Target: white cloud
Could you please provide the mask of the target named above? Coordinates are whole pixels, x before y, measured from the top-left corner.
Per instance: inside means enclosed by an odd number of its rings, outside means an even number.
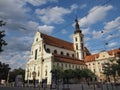
[[[28,21],[27,24],[27,28],[32,30],[36,30],[39,25],[39,23],[32,21]]]
[[[79,20],[81,26],[84,27],[89,26],[103,20],[106,16],[108,14],[108,10],[109,11],[114,8],[110,5],[107,6],[96,6],[92,8],[89,12],[89,14],[85,17],[83,17],[83,18]]]
[[[109,43],[108,46],[109,47],[111,48],[117,45],[117,43],[115,42],[111,42],[113,43]]]
[[[70,13],[72,12],[68,9],[64,9],[66,8],[56,6],[56,7],[49,8],[43,9],[36,9],[35,13],[36,13],[41,20],[43,22],[47,24],[54,23],[60,23],[64,22],[63,16],[69,13]]]
[[[29,8],[25,8],[24,5],[25,7],[25,2],[22,0],[0,0],[0,17],[4,17],[2,18],[6,19],[19,20],[20,21],[24,19],[25,19],[26,15],[26,12],[30,11],[29,10]]]
[[[20,52],[22,53],[16,52],[9,52],[7,56],[6,57],[6,52],[3,52],[1,57],[0,55],[0,61],[6,63],[8,63],[12,69],[22,67],[20,68],[25,68],[25,65],[27,61],[29,58],[30,52],[28,51],[24,51],[26,52]]]
[[[104,39],[108,40],[111,40],[112,39],[120,36],[120,33],[116,33],[118,34],[110,34]]]
[[[68,32],[64,29],[60,32],[62,32],[62,34],[67,34]]]
[[[84,28],[86,29],[82,28],[82,31],[84,35],[89,34],[90,34],[90,28]]]
[[[80,6],[80,9],[86,8],[87,6],[87,4],[84,4]]]
[[[48,2],[57,2],[59,0],[24,0],[26,1],[34,6],[39,6],[47,3]]]
[[[44,25],[42,26],[38,26],[38,28],[37,29],[41,32],[48,34],[51,34],[54,28],[53,26]]]
[[[119,26],[120,26],[120,17],[118,17],[114,20],[105,23],[104,30],[101,30],[101,31],[94,31],[92,33],[93,34],[93,38],[99,39],[98,38],[101,38],[101,36],[103,36],[104,35],[106,40],[111,40],[112,38],[119,37],[119,35],[120,33],[119,32],[117,34],[114,34],[114,32],[117,32],[117,29],[119,31]],[[111,31],[113,32],[111,34],[109,33]],[[103,31],[103,33],[100,32]],[[113,33],[113,34],[112,34]]]
[[[119,29],[120,23],[120,17],[118,17],[114,20],[106,23],[104,29],[110,31],[108,30]]]
[[[96,50],[92,51],[92,54],[95,54],[99,52],[99,50]]]
[[[95,30],[91,33],[93,34],[93,38],[97,39],[101,37],[103,34],[102,35],[101,31],[95,31]]]
[[[73,34],[72,34],[70,35],[69,36],[70,40],[73,40]]]
[[[77,4],[73,4],[72,6],[71,4],[71,10],[74,10],[78,8],[78,5]]]
[[[88,37],[84,37],[84,40],[85,42],[90,40],[90,38]]]

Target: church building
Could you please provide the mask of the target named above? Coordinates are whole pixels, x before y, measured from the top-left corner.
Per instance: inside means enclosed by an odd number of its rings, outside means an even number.
[[[77,69],[75,68],[82,69],[87,68],[94,72],[98,77],[99,81],[100,80],[104,78],[100,78],[102,74],[101,75],[102,69],[102,63],[106,61],[107,59],[105,58],[114,57],[115,57],[116,53],[119,52],[120,52],[120,49],[113,50],[108,52],[107,51],[103,51],[97,54],[91,55],[91,54],[88,49],[84,46],[84,36],[81,30],[80,29],[77,18],[75,20],[75,28],[73,36],[73,43],[59,39],[55,37],[44,34],[38,31],[36,32],[33,43],[31,49],[31,53],[30,58],[27,63],[26,65],[25,80],[33,80],[34,77],[38,82],[40,82],[45,79],[47,80],[47,84],[51,84],[52,79],[52,75],[51,70],[52,70],[54,66],[59,66],[63,68],[64,70],[67,69]]]

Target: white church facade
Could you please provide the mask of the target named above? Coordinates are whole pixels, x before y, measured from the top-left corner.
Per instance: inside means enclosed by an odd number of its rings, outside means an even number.
[[[34,39],[34,41],[31,48],[31,53],[30,60],[27,62],[26,67],[26,71],[25,80],[33,80],[33,75],[31,75],[35,72],[36,73],[35,78],[37,80],[40,82],[44,79],[47,79],[47,84],[51,84],[51,82],[52,76],[51,71],[53,68],[53,66],[59,66],[63,68],[64,69],[74,69],[78,68],[81,69],[86,68],[86,66],[83,60],[84,56],[89,55],[91,55],[90,54],[87,49],[88,48],[84,48],[83,34],[82,33],[80,29],[79,30],[79,25],[77,19],[76,20],[76,29],[74,33],[73,38],[74,43],[72,43],[56,38],[40,32],[36,32]]]
[[[81,69],[88,68],[92,71],[97,75],[99,80],[104,78],[100,78],[102,74],[101,75],[102,67],[102,63],[110,57],[115,57],[115,54],[120,51],[119,49],[111,51],[107,52],[108,51],[101,52],[97,54],[91,55],[89,51],[85,46],[84,48],[84,36],[82,33],[82,32],[79,27],[78,21],[76,18],[75,23],[75,30],[73,36],[73,43],[62,40],[55,37],[50,36],[46,34],[44,34],[38,31],[39,32],[36,32],[33,43],[31,49],[31,53],[30,58],[27,63],[26,65],[25,80],[34,80],[32,79],[34,78],[39,82],[40,82],[44,79],[47,79],[47,84],[51,84],[52,78],[51,70],[53,69],[53,66],[59,66],[63,68],[64,69],[77,69],[75,68]],[[33,73],[36,75],[33,78]],[[108,53],[110,52],[110,54]]]

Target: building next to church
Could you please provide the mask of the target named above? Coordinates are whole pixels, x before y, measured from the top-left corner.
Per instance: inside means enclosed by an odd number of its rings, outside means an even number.
[[[106,76],[104,73],[104,68],[105,70],[104,65],[109,64],[109,66],[113,64],[116,64],[117,59],[120,58],[118,55],[119,52],[120,54],[120,48],[112,50],[109,51],[106,51],[104,50],[96,54],[90,55],[85,57],[84,60],[85,64],[86,64],[88,69],[89,69],[93,72],[94,72],[97,78],[97,81],[101,82],[102,80],[102,82],[107,81],[108,81],[108,77],[107,79]],[[110,76],[109,79],[109,81],[113,82],[114,80],[113,76]]]
[[[84,46],[84,36],[82,33],[82,32],[79,27],[78,21],[79,20],[75,19],[75,28],[73,36],[73,43],[62,40],[55,37],[50,36],[46,34],[44,34],[38,31],[39,32],[36,32],[33,43],[31,49],[31,53],[30,58],[26,65],[25,80],[33,80],[34,77],[38,82],[40,82],[44,79],[48,80],[47,81],[47,84],[51,84],[52,78],[51,70],[52,70],[54,66],[59,66],[63,68],[64,70],[67,69],[77,69],[75,68],[82,69],[87,68],[94,72],[96,74],[97,78],[98,81],[106,79],[102,73],[103,72],[102,67],[103,69],[102,64],[109,60],[107,59],[111,57],[116,57],[116,53],[119,52],[120,52],[120,49],[113,50],[106,52],[108,51],[103,51],[97,54],[95,54],[91,55],[91,54],[87,48],[85,47]]]

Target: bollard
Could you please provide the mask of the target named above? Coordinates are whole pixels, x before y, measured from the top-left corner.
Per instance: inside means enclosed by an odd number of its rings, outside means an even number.
[[[83,83],[81,86],[82,90],[84,90]]]
[[[107,90],[109,90],[108,83],[107,85]]]
[[[95,86],[95,82],[93,85],[94,90],[96,90]]]
[[[113,83],[111,83],[111,89],[114,90],[113,85]]]
[[[101,90],[103,90],[103,83],[101,83]]]

